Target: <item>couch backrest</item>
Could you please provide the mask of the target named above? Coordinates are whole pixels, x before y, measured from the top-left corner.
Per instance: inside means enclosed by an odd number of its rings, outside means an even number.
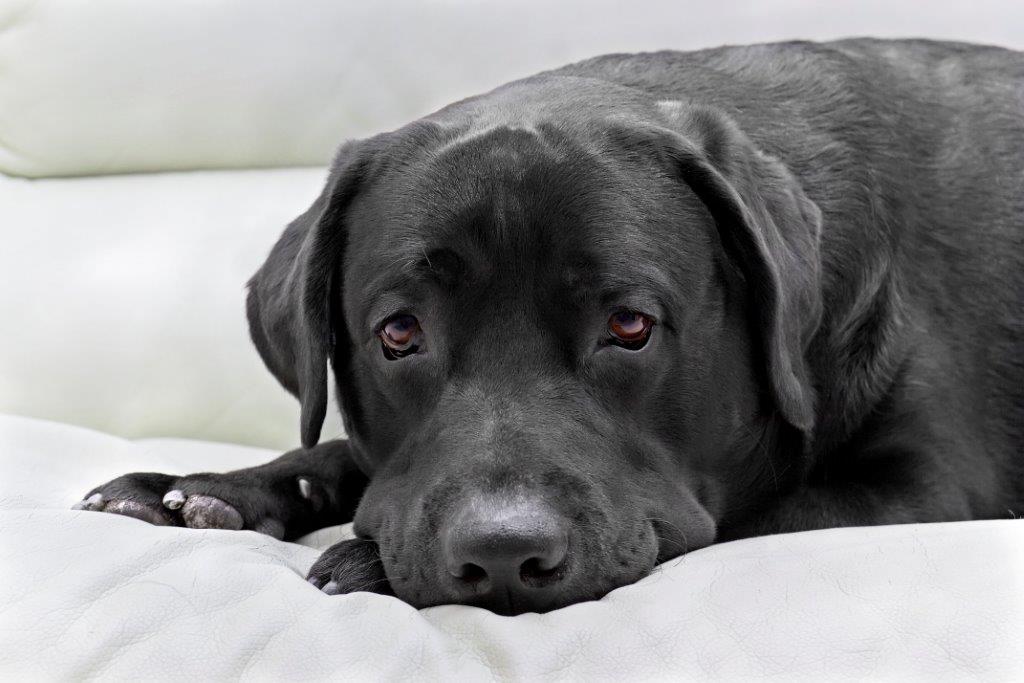
[[[287,222],[303,211],[319,193],[326,173],[322,168],[153,174],[33,181],[0,177],[0,210],[3,220],[0,266],[0,411],[78,424],[127,437],[176,436],[287,448],[298,445],[298,405],[267,372],[249,339],[244,307],[246,282],[262,262]],[[338,436],[342,431],[334,412],[324,437]]]
[[[339,141],[398,126],[446,103],[530,73],[600,53],[693,47],[795,38],[823,39],[859,34],[948,37],[1021,45],[1024,13],[1018,0],[937,0],[924,5],[914,0],[867,0],[821,3],[816,0],[710,3],[703,0],[311,0],[204,0],[195,3],[158,0],[1,0],[0,5],[0,173],[33,177],[189,169],[325,164]]]

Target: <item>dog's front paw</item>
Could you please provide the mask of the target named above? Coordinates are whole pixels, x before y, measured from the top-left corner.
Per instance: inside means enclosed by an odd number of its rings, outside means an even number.
[[[377,543],[367,539],[353,539],[340,542],[327,549],[310,568],[307,579],[311,584],[328,594],[340,594],[363,591],[389,595],[393,594],[382,564]]]
[[[100,511],[129,516],[158,525],[173,525],[199,529],[254,530],[280,539],[285,536],[287,522],[313,513],[324,499],[324,491],[309,478],[297,477],[289,481],[265,482],[250,471],[222,474],[197,474],[181,477],[157,473],[134,473],[122,476],[90,491],[73,509]]]

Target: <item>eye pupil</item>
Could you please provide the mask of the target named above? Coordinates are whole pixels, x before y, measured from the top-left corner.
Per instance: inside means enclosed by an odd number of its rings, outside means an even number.
[[[611,315],[608,322],[608,327],[611,338],[611,342],[628,349],[637,350],[645,344],[649,336],[653,321],[646,315],[633,311],[620,311]]]
[[[642,333],[645,326],[645,321],[640,315],[632,313],[619,313],[614,316],[613,328],[621,336],[634,336]]]
[[[401,343],[408,340],[412,335],[415,328],[415,319],[408,316],[403,316],[388,323],[385,327],[385,332],[391,340]]]
[[[379,336],[383,345],[385,356],[392,360],[417,352],[420,333],[420,327],[417,319],[410,315],[399,315],[387,321],[380,329]]]

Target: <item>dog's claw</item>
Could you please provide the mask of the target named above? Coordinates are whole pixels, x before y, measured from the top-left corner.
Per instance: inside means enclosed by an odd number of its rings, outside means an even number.
[[[232,506],[218,498],[202,495],[192,495],[186,500],[182,507],[182,514],[188,526],[192,528],[207,529],[220,529],[239,530],[243,528],[244,522],[242,515]]]
[[[186,500],[184,493],[180,490],[175,489],[168,492],[162,499],[164,506],[172,510],[176,510],[182,507]]]
[[[72,506],[71,510],[92,510],[97,509],[102,506],[103,498],[102,493],[95,493],[82,500],[77,502]]]
[[[104,503],[103,495],[97,492],[74,504],[71,509],[76,510],[84,510],[97,511],[103,509]]]
[[[334,595],[339,593],[339,587],[338,583],[332,580],[323,585],[320,590],[324,593],[330,595]]]
[[[310,499],[312,495],[312,488],[310,483],[308,479],[302,478],[298,478],[298,484],[300,495],[305,499]]]

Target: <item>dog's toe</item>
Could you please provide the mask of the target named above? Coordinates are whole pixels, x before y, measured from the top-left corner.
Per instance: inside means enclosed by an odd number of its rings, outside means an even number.
[[[231,505],[218,498],[204,495],[192,495],[181,506],[182,517],[189,528],[206,529],[220,529],[239,530],[243,528],[244,522],[243,516]]]
[[[161,504],[161,497],[169,482],[173,481],[173,476],[156,473],[134,473],[120,477],[92,490],[84,499],[73,505],[71,509],[118,514],[161,526],[177,525],[176,517]]]
[[[112,500],[103,507],[103,511],[135,518],[155,525],[166,526],[175,524],[170,517],[157,510],[138,502],[129,500]]]

